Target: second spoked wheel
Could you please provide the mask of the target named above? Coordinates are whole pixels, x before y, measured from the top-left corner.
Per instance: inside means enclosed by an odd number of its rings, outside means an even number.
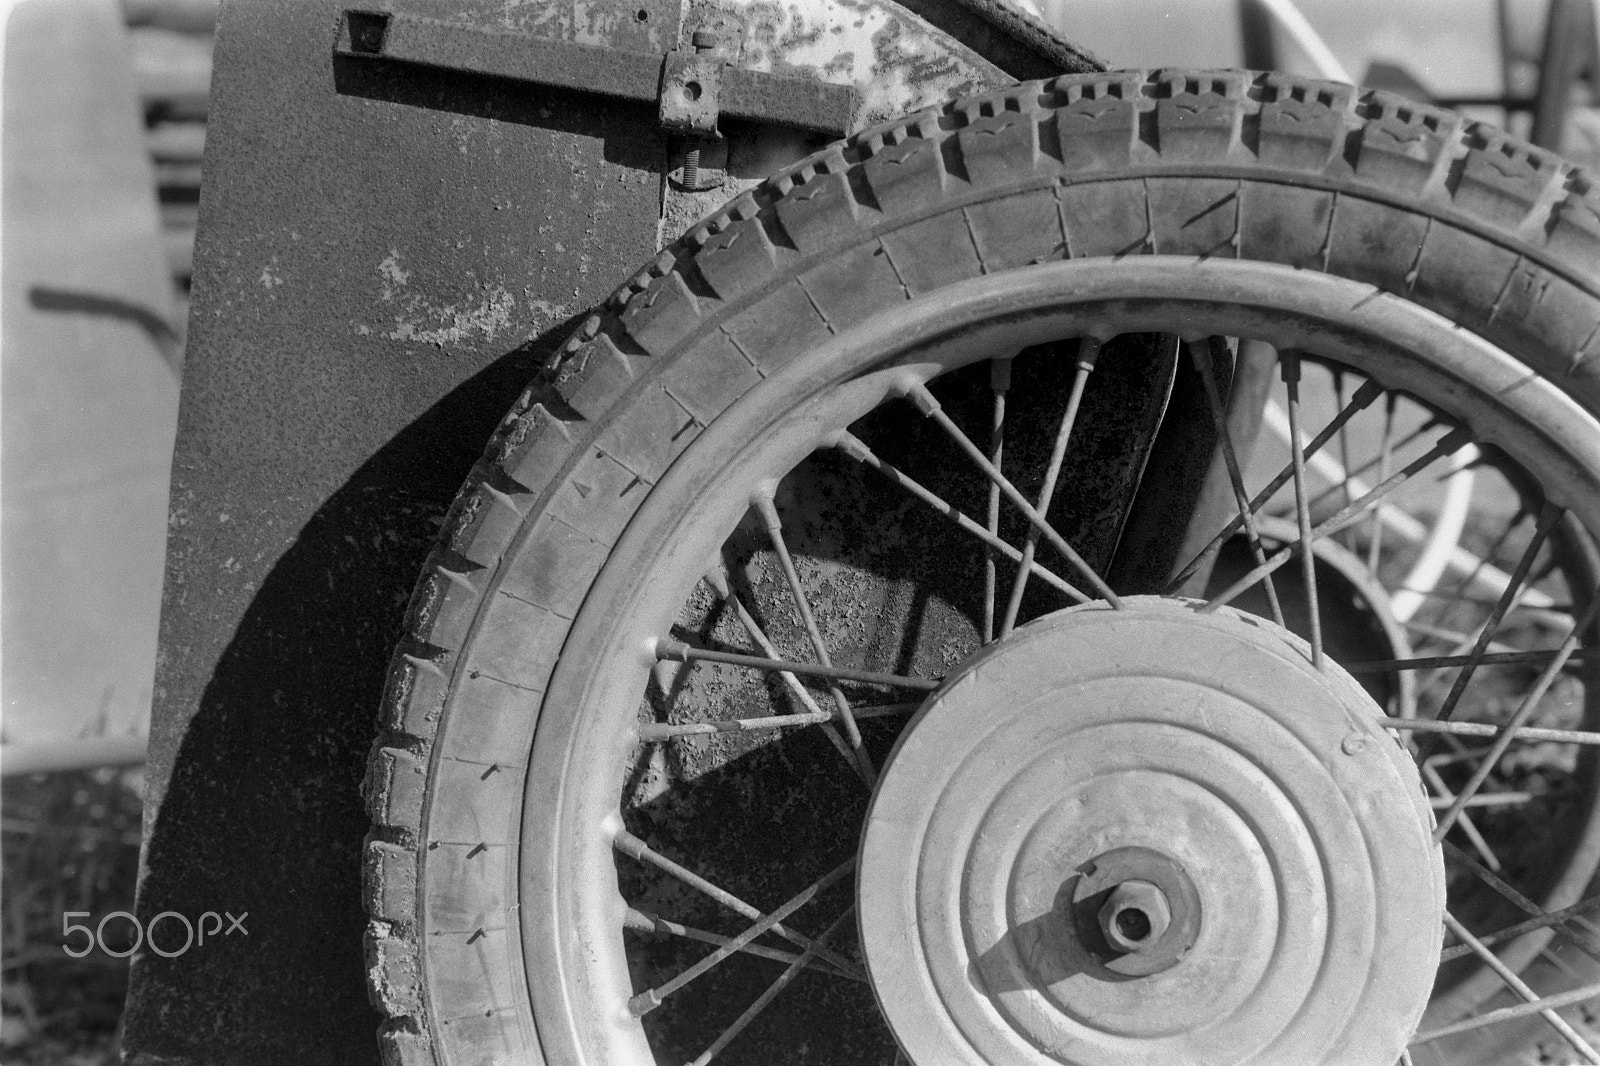
[[[796,167],[700,226],[573,340],[555,373],[509,417],[453,515],[398,661],[388,714],[400,737],[376,751],[370,783],[380,829],[369,863],[375,958],[415,959],[418,996],[391,1002],[389,1045],[449,1063],[495,1054],[547,1062],[1387,1063],[1446,1050],[1488,1063],[1559,1040],[1566,1056],[1595,1054],[1555,998],[1596,979],[1588,942],[1563,923],[1600,866],[1592,751],[1600,725],[1587,657],[1600,513],[1600,381],[1586,363],[1597,330],[1595,204],[1581,173],[1491,132],[1384,95],[1269,75],[1154,72],[1038,82],[864,133]]]

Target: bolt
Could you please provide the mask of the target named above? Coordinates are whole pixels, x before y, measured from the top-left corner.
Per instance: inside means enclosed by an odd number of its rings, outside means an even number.
[[[1157,942],[1171,923],[1170,907],[1164,893],[1152,883],[1139,880],[1130,880],[1121,883],[1109,894],[1099,913],[1099,924],[1108,944],[1114,949],[1124,953],[1136,952]]]
[[[684,154],[679,184],[686,191],[705,191],[722,185],[723,176],[719,168],[711,167],[701,170],[701,148],[697,146],[688,149]],[[696,54],[716,54],[722,50],[723,38],[717,31],[709,29],[697,29],[691,36],[691,44]],[[698,100],[702,94],[702,88],[698,83],[690,81],[682,89],[685,100],[691,103]]]
[[[723,184],[724,174],[721,165],[725,158],[725,147],[715,139],[696,139],[688,142],[682,157],[681,169],[677,178],[677,185],[687,191],[699,192],[717,188]]]

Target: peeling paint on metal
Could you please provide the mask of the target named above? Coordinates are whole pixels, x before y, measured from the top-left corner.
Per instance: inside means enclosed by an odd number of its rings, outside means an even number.
[[[684,21],[685,31],[709,26],[725,36],[728,61],[752,70],[811,77],[833,84],[853,85],[862,99],[854,124],[857,129],[963,95],[1008,84],[1015,79],[953,37],[934,28],[897,4],[874,0],[691,0]],[[665,189],[658,246],[664,247],[698,221],[777,169],[804,156],[813,147],[796,141],[787,153],[757,152],[767,166],[740,168],[741,145],[736,137],[731,147],[728,178],[718,190],[690,194],[670,185]]]
[[[406,291],[414,271],[404,268],[402,254],[392,247],[376,268],[379,279],[378,300],[385,304],[398,304],[401,313],[392,316],[392,327],[381,334],[389,340],[430,344],[440,347],[460,343],[478,332],[488,341],[511,328],[514,315],[523,326],[530,310],[547,325],[564,313],[565,307],[529,297],[524,308],[519,312],[517,298],[502,285],[480,285],[484,297],[474,306],[455,303],[434,306],[421,292]],[[355,323],[356,335],[367,336],[374,332],[374,327],[365,323]]]
[[[405,301],[407,316],[395,316],[395,329],[385,334],[388,339],[398,341],[412,341],[440,345],[459,343],[475,332],[482,332],[484,339],[492,340],[503,330],[510,329],[516,298],[502,287],[491,288],[476,308],[463,309],[458,304],[431,308],[421,297],[407,297]],[[432,328],[424,328],[428,322],[438,323]]]
[[[693,4],[687,24],[737,27],[739,49],[735,62],[750,69],[814,77],[831,83],[855,85],[864,104],[856,125],[867,125],[953,97],[1010,82],[1011,78],[956,39],[933,28],[897,5],[868,0],[706,0]]]
[[[569,3],[553,3],[548,0],[505,0],[498,11],[497,21],[502,26],[548,38],[602,46],[621,47],[644,52],[669,50],[677,43],[677,0],[573,0]],[[453,16],[442,15],[438,17],[483,24],[485,15],[477,4],[466,4]]]
[[[380,298],[388,302],[394,298],[396,286],[403,287],[408,283],[411,274],[399,266],[400,254],[391,248],[387,257],[378,264],[378,272],[384,283]]]

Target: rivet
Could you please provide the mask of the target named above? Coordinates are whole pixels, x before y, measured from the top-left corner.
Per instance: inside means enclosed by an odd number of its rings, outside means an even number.
[[[1362,733],[1351,733],[1342,740],[1341,748],[1344,753],[1353,756],[1359,754],[1366,748],[1367,738]]]

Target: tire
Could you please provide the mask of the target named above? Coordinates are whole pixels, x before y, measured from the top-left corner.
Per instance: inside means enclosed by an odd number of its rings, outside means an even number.
[[[1274,73],[1160,71],[1099,73],[1031,83],[913,114],[826,148],[729,203],[656,258],[581,327],[505,418],[448,516],[440,543],[419,583],[393,664],[364,788],[374,825],[365,853],[368,974],[387,1063],[594,1062],[575,1050],[567,1024],[534,1006],[584,997],[591,974],[530,953],[529,927],[555,923],[570,894],[614,873],[577,864],[558,894],[535,859],[564,828],[566,797],[586,771],[569,765],[565,782],[542,774],[583,726],[574,720],[601,669],[599,613],[632,610],[624,589],[642,507],[695,478],[676,460],[720,421],[725,441],[764,403],[797,405],[843,362],[820,362],[862,336],[933,335],[940,307],[1014,308],[1007,294],[1056,279],[1172,289],[1186,303],[1153,327],[1182,333],[1233,284],[1329,293],[1390,294],[1401,315],[1452,323],[1479,348],[1497,350],[1539,385],[1542,415],[1507,414],[1535,444],[1497,441],[1518,459],[1529,449],[1563,453],[1562,483],[1544,486],[1592,532],[1600,529],[1600,438],[1586,434],[1600,408],[1600,190],[1585,172],[1492,128],[1388,94]],[[1443,384],[1451,370],[1396,369],[1398,385],[1466,421],[1500,401]],[[760,399],[783,387],[793,400]]]

